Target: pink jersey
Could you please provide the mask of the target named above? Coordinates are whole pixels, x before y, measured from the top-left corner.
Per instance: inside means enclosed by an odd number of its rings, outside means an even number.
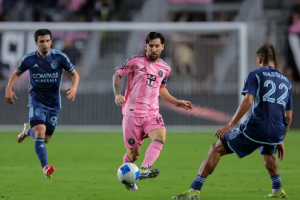
[[[131,116],[140,117],[155,115],[159,112],[159,101],[158,103],[159,90],[161,88],[166,87],[167,79],[172,69],[161,59],[156,63],[152,62],[147,59],[146,53],[142,53],[134,56],[130,58],[120,67],[116,68],[118,72],[121,77],[128,75],[127,80],[127,84],[125,94],[125,98],[126,102],[123,104],[122,109],[123,115],[127,115]]]

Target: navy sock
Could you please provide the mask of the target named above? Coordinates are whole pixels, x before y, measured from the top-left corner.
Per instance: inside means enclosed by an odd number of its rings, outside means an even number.
[[[281,180],[280,175],[281,174],[277,174],[275,175],[270,177],[272,184],[272,189],[277,189],[282,188]]]
[[[35,140],[35,134],[33,130],[34,129],[29,129],[27,133],[27,135],[28,135],[34,138]]]
[[[205,182],[206,178],[205,178],[200,175],[198,173],[190,187],[190,189],[199,190],[201,190],[202,187]]]
[[[35,141],[35,151],[40,161],[42,168],[43,168],[48,164],[47,161],[47,153],[46,148],[44,142],[44,138],[37,138],[33,141]]]

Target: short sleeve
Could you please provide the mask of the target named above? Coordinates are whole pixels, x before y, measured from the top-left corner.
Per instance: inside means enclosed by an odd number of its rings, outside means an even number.
[[[292,87],[290,87],[289,91],[290,89],[289,94],[288,101],[286,106],[286,110],[293,110],[293,104],[292,91]]]
[[[18,67],[17,66],[17,71],[22,74],[23,73],[28,69],[27,60],[25,58],[27,57],[24,56],[21,61]]]
[[[255,98],[258,87],[259,76],[252,72],[250,72],[247,76],[244,83],[244,87],[242,93],[240,94],[245,95],[248,93],[254,96]]]
[[[122,65],[122,66],[116,68],[116,69],[118,72],[118,73],[121,77],[125,76],[134,70],[134,68],[133,59],[129,59],[125,61]]]
[[[171,70],[168,70],[168,71],[165,76],[162,82],[161,83],[160,88],[162,88],[166,87],[167,84],[166,84],[168,80]]]
[[[70,61],[67,55],[63,54],[65,55],[62,55],[62,60],[61,58],[63,68],[67,71],[70,72],[73,70],[74,70],[75,67],[74,66]]]

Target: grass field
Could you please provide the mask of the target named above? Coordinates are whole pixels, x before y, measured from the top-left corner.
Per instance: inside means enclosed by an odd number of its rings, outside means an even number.
[[[56,170],[51,180],[46,180],[34,151],[33,138],[27,138],[22,144],[18,144],[16,140],[17,133],[2,133],[0,135],[0,199],[12,200],[17,199],[59,200],[80,199],[90,200],[95,199],[123,199],[149,200],[170,199],[174,195],[186,190],[195,176],[202,161],[206,155],[211,144],[216,140],[212,133],[180,133],[168,133],[167,141],[159,158],[153,167],[161,170],[160,176],[152,180],[138,181],[139,191],[127,191],[117,178],[117,169],[122,163],[122,158],[125,152],[123,142],[122,133],[55,133],[51,141],[47,146],[49,164],[55,165]],[[239,159],[233,154],[222,158],[214,173],[207,180],[201,191],[201,199],[208,200],[244,200],[263,199],[271,190],[271,183],[268,174],[264,167],[261,157],[257,151],[243,159]],[[286,151],[285,160],[279,163],[280,170],[283,186],[290,199],[300,199],[300,168],[299,151],[300,131],[291,131],[287,136],[285,143]],[[141,156],[136,164],[140,167],[147,147],[150,141],[146,140],[142,148]]]

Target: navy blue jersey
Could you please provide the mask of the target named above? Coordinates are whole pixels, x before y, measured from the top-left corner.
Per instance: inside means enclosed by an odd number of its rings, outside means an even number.
[[[23,57],[20,64],[17,69],[18,72],[22,73],[29,69],[30,84],[31,84],[30,90],[30,94],[31,98],[38,102],[42,103],[42,104],[50,109],[54,109],[59,110],[61,106],[60,88],[62,77],[62,69],[71,72],[74,68],[68,57],[63,53],[54,49],[50,49],[50,53],[47,57],[43,57],[36,51],[28,54]]]
[[[283,140],[283,135],[286,130],[287,122],[285,116],[285,110],[293,110],[292,93],[292,85],[288,79],[280,72],[273,67],[266,66],[255,70],[249,73],[245,81],[244,89],[243,89],[242,93],[244,96],[247,92],[255,97],[253,103],[251,116],[240,127],[243,132],[249,139],[259,143],[268,144],[280,144]]]

